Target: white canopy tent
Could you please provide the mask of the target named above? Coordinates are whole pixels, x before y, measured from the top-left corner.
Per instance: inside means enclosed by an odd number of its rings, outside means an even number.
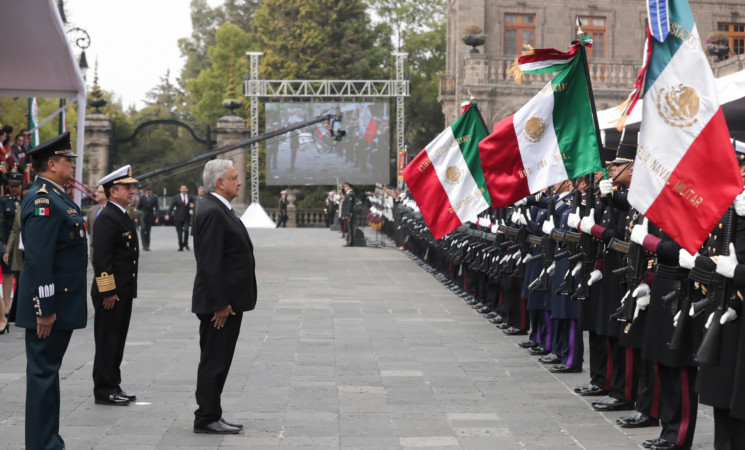
[[[10,63],[0,65],[0,97],[42,97],[74,99],[78,112],[76,152],[78,156],[75,178],[81,180],[83,175],[84,133],[86,94],[86,86],[54,0],[0,0],[0,9],[3,19],[3,35],[14,36],[14,40],[3,48],[4,60]],[[75,190],[75,202],[80,204],[80,192]]]
[[[741,140],[745,139],[745,71],[740,71],[715,79],[720,103],[731,134]],[[617,145],[620,134],[616,129],[616,121],[620,116],[620,112],[616,107],[598,111],[598,120],[601,133],[605,134],[606,146],[612,141],[612,146]],[[641,119],[643,106],[643,99],[639,101],[625,123],[629,131],[638,132]],[[636,142],[636,138],[629,139],[628,132],[624,142]]]

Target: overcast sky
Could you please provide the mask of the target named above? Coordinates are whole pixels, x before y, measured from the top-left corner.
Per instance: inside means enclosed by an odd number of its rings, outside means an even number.
[[[98,60],[99,85],[103,90],[115,92],[120,98],[125,109],[133,103],[138,109],[144,106],[145,94],[159,83],[160,78],[170,69],[171,81],[175,83],[183,65],[176,42],[183,37],[189,37],[191,33],[190,0],[129,0],[123,1],[101,0],[64,0],[69,28],[76,27],[84,29],[89,33],[92,42],[85,53],[90,67],[87,77],[89,89],[93,82],[94,63]],[[207,0],[211,6],[221,5],[223,0]],[[73,45],[75,51],[79,56],[79,50]]]

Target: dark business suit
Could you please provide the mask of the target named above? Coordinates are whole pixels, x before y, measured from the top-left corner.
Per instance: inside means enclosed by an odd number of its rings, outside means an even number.
[[[341,207],[341,215],[346,224],[346,246],[352,246],[354,242],[354,236],[355,226],[354,221],[356,197],[354,191],[350,188],[345,194]]]
[[[91,289],[92,302],[95,310],[94,329],[95,347],[96,347],[93,370],[94,394],[97,398],[104,398],[120,392],[121,375],[120,368],[130,321],[133,300],[137,295],[137,272],[139,253],[139,244],[135,226],[129,215],[114,204],[109,201],[96,219],[96,232],[93,237],[93,260],[94,279]],[[106,310],[103,306],[103,297],[115,295],[119,298],[112,309]],[[101,282],[103,274],[114,277],[112,283]]]
[[[159,210],[158,203],[158,196],[153,194],[149,196],[145,195],[140,197],[137,207],[138,210],[142,211],[143,215],[140,230],[142,238],[142,245],[145,250],[150,249],[150,234],[151,228],[158,217]]]
[[[210,192],[200,204],[200,209],[194,224],[194,240],[197,269],[193,291],[192,310],[200,320],[200,344],[201,354],[197,379],[196,399],[199,407],[195,412],[194,427],[203,427],[220,419],[222,415],[220,398],[230,367],[239,333],[243,312],[253,310],[255,306],[257,291],[252,243],[245,227],[238,217]],[[228,317],[224,327],[218,330],[211,321],[214,312],[229,306],[236,314]]]
[[[60,390],[59,369],[74,329],[85,328],[87,320],[86,284],[88,247],[83,218],[77,205],[60,189],[46,179],[39,177],[21,203],[21,234],[25,249],[25,260],[20,284],[16,323],[18,327],[26,328],[27,385],[26,394],[26,449],[55,449],[64,447],[64,442],[59,433]],[[37,335],[37,316],[50,316],[56,314],[56,318],[49,336],[42,340]]]
[[[179,193],[173,197],[169,209],[169,213],[173,218],[177,233],[179,249],[188,248],[189,228],[194,199],[187,194],[185,202],[181,194]]]

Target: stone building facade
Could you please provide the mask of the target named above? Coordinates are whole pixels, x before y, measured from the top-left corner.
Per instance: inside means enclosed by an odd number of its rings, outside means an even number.
[[[538,48],[550,47],[565,51],[576,36],[575,18],[579,16],[583,23],[583,30],[594,37],[594,47],[588,52],[590,72],[597,110],[602,110],[620,104],[629,94],[641,64],[647,19],[645,0],[448,0],[448,11],[446,70],[440,79],[439,98],[447,123],[453,123],[460,111],[460,102],[473,96],[479,103],[485,120],[490,126],[518,109],[530,99],[551,79],[551,75],[527,76],[520,85],[508,76],[508,69],[519,53],[524,43]],[[711,31],[722,30],[730,36],[729,60],[713,64],[724,69],[715,71],[715,75],[724,74],[743,69],[745,58],[745,1],[689,0],[702,42]],[[481,46],[471,48],[463,42],[464,29],[473,23],[484,31],[485,43]]]

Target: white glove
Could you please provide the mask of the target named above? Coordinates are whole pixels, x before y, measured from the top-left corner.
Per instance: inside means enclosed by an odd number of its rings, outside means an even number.
[[[494,234],[498,234],[498,225],[496,224],[492,224],[490,227],[490,232]]]
[[[686,269],[690,269],[694,268],[696,256],[691,254],[684,249],[680,249],[679,254],[679,267]]]
[[[572,213],[569,214],[567,218],[567,223],[569,227],[576,230],[581,220],[579,214],[579,208],[577,208],[576,212]]]
[[[502,264],[510,258],[510,256],[511,255],[507,254],[500,259],[499,264]]]
[[[674,327],[677,327],[678,322],[680,318],[681,312],[680,310],[679,310],[674,317],[673,322]]]
[[[594,207],[589,211],[588,215],[583,218],[579,224],[580,230],[587,234],[591,234],[592,227],[595,225],[594,216]]]
[[[516,260],[520,259],[521,255],[521,251],[519,250],[517,250],[515,254],[511,257]]]
[[[519,224],[519,222],[521,214],[519,210],[516,210],[512,212],[511,219],[510,219],[513,224]]]
[[[632,295],[634,297],[637,299],[637,306],[638,310],[645,310],[650,302],[650,289],[648,285],[642,282],[634,291]]]
[[[529,209],[527,209],[525,215],[523,216],[527,219],[526,222],[532,220],[532,217]]]
[[[598,184],[599,191],[601,196],[606,196],[612,193],[613,191],[613,183],[611,180],[607,179],[605,180],[601,180]]]
[[[591,273],[587,283],[589,287],[590,286],[597,281],[601,280],[603,277],[603,275],[601,271],[597,269],[592,272]]]
[[[530,256],[530,254],[528,254],[523,258],[522,262],[523,264],[527,262],[527,260]]]
[[[709,316],[707,320],[705,325],[705,329],[709,329],[713,321],[716,312],[712,312]]]
[[[736,256],[734,244],[730,243],[729,246],[729,255],[725,256],[721,254],[718,258],[718,262],[716,268],[716,272],[721,275],[727,278],[733,278],[736,266],[738,265],[737,256]]]
[[[632,230],[630,238],[631,242],[638,243],[636,244],[642,245],[646,236],[648,235],[648,220],[645,216],[641,224],[635,224]]]
[[[521,198],[521,199],[517,201],[513,204],[516,208],[517,207],[527,204],[527,202],[526,198]]]
[[[737,215],[741,216],[745,216],[745,191],[741,193],[735,198],[734,203],[735,210]]]
[[[627,291],[623,297],[622,296],[621,302],[620,302],[622,306],[625,305],[625,302],[629,295],[631,291]]]
[[[582,262],[577,262],[577,263],[573,269],[571,274],[573,277],[577,275],[581,269],[582,267]]]
[[[542,230],[544,234],[549,235],[554,228],[554,224],[553,217],[549,217],[549,219],[544,221],[542,225]]]
[[[555,272],[555,262],[551,264],[547,270],[549,276],[553,276]]]
[[[733,321],[738,318],[736,311],[733,309],[728,307],[727,311],[721,316],[720,320],[720,324],[723,325],[728,322]]]

